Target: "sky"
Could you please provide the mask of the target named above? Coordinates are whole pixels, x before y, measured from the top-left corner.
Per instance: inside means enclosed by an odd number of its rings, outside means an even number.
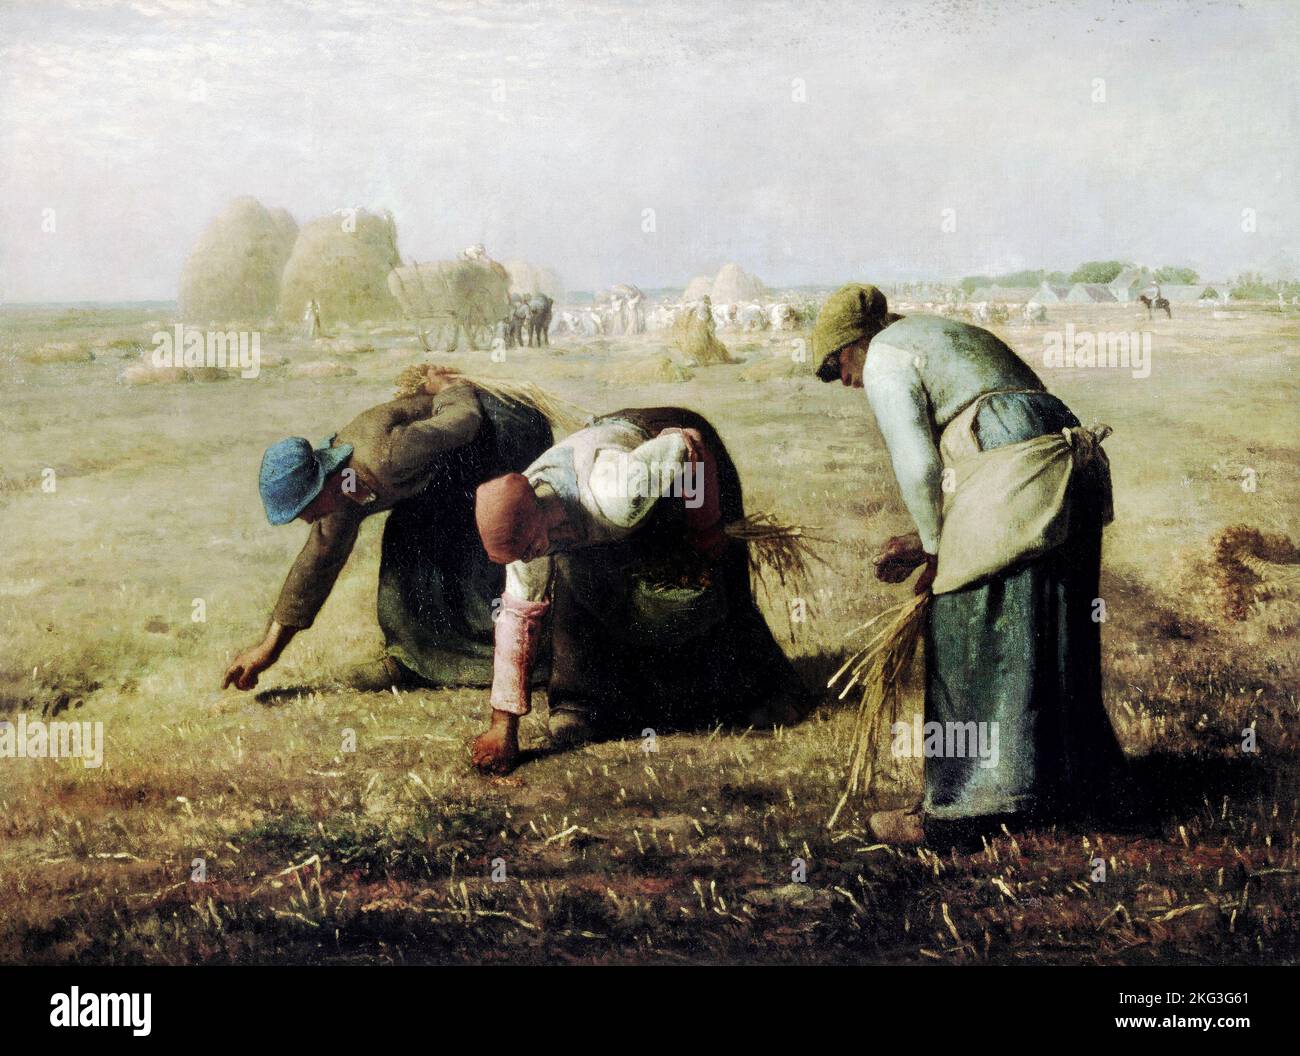
[[[479,241],[498,259],[522,258],[557,269],[571,290],[631,281],[646,287],[677,286],[732,259],[773,286],[956,277],[1108,259],[1191,266],[1211,280],[1249,269],[1284,275],[1300,272],[1300,2],[863,2],[720,0],[388,3],[383,0],[140,0],[0,0],[0,302],[174,299],[185,256],[206,224],[233,198],[248,193],[303,220],[345,208],[391,209],[406,260],[444,259]]]

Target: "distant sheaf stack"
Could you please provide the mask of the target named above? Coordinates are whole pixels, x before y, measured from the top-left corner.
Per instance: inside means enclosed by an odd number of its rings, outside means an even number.
[[[247,196],[235,199],[206,227],[185,263],[180,280],[179,307],[182,318],[194,322],[258,321],[274,314],[280,296],[281,278],[299,231],[291,215],[283,209],[268,210],[255,198]]]
[[[284,268],[279,293],[279,316],[288,321],[299,320],[309,299],[318,301],[322,318],[332,323],[353,323],[393,319],[400,315],[400,308],[388,285],[388,275],[400,265],[395,222],[389,213],[378,215],[360,209],[350,218],[342,214],[324,216],[303,225]]]
[[[388,275],[400,264],[394,220],[390,214],[376,215],[365,210],[321,216],[300,228],[286,209],[268,209],[252,196],[236,198],[204,230],[182,269],[178,299],[181,318],[194,324],[238,322],[255,324],[277,316],[290,323],[299,321],[309,300],[318,301],[323,319],[345,323],[397,318],[401,311],[388,286]]]

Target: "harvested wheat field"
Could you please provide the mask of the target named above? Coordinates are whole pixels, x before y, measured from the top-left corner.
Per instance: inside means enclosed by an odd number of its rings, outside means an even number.
[[[180,371],[136,385],[154,333],[176,321],[168,308],[3,310],[0,362],[8,443],[0,468],[6,554],[0,570],[0,705],[7,717],[103,723],[102,766],[72,759],[0,766],[0,961],[29,963],[426,962],[851,962],[1134,963],[1294,961],[1300,951],[1297,641],[1297,588],[1300,314],[1255,305],[1230,314],[1186,308],[1150,323],[1130,306],[1053,306],[1049,323],[995,328],[1084,419],[1109,423],[1115,518],[1105,535],[1102,588],[1105,701],[1146,806],[1127,828],[1042,826],[963,850],[899,850],[872,840],[864,819],[919,787],[918,770],[880,758],[872,792],[850,795],[831,829],[826,826],[848,781],[857,700],[824,687],[859,644],[848,632],[911,594],[875,580],[868,558],[887,537],[911,528],[863,392],[819,383],[801,346],[807,331],[729,337],[735,362],[679,367],[670,332],[554,341],[549,347],[435,355],[436,361],[510,384],[530,383],[589,413],[678,402],[709,415],[737,461],[750,510],[803,526],[822,542],[796,586],[770,578],[758,595],[769,623],[821,704],[798,725],[660,732],[650,753],[641,739],[602,741],[566,753],[547,748],[541,704],[522,724],[524,764],[503,779],[474,774],[467,748],[488,709],[484,689],[357,692],[338,682],[340,671],[379,654],[375,601],[381,517],[371,517],[323,612],[249,694],[217,688],[230,657],[260,633],[306,528],[268,526],[257,493],[257,469],[264,447],[286,434],[318,439],[389,395],[403,369],[431,358],[406,326],[355,328],[323,350],[293,328],[263,330],[259,375],[230,370],[206,385]],[[1153,334],[1149,377],[1125,369],[1043,366],[1044,333],[1067,325],[1100,330],[1141,329]]]

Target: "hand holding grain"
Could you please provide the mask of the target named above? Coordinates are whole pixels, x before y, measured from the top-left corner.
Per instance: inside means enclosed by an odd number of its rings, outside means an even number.
[[[918,533],[911,533],[907,535],[891,537],[884,545],[874,561],[876,577],[882,582],[899,583],[907,579],[918,566],[926,562],[927,556]]]

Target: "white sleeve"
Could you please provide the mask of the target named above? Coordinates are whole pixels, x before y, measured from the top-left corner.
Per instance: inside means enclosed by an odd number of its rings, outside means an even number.
[[[505,593],[519,600],[539,602],[549,600],[552,582],[552,561],[548,555],[529,561],[516,561],[506,565]]]
[[[910,354],[886,345],[869,349],[864,370],[864,387],[890,455],[893,468],[904,502],[915,523],[926,553],[937,553],[942,517],[942,463],[934,438],[934,428],[928,398]]]
[[[649,440],[631,451],[614,448],[602,448],[595,457],[589,481],[589,487],[600,515],[610,523],[630,529],[648,514],[657,499],[671,491],[675,481],[680,480],[687,451],[686,442],[680,433],[672,433]]]

